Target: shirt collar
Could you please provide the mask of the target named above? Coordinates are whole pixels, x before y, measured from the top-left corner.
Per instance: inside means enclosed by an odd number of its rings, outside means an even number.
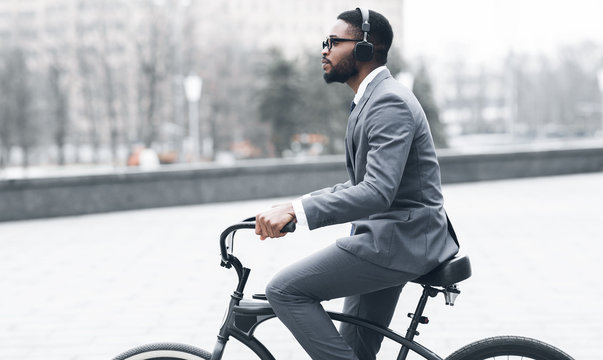
[[[384,65],[375,69],[365,77],[359,86],[358,90],[353,100],[354,104],[358,104],[364,93],[368,85],[379,73],[388,68]]]

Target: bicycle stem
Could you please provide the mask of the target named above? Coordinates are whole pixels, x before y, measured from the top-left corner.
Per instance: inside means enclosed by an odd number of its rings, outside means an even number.
[[[236,291],[242,295],[250,273],[252,271],[248,268],[244,267],[242,267],[240,275],[237,270],[237,272],[239,276],[239,282]]]

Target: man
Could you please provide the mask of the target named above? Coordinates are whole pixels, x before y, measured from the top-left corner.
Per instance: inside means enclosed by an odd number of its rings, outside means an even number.
[[[358,9],[340,14],[323,46],[322,65],[326,82],[345,82],[355,93],[345,139],[346,149],[346,166],[351,180],[300,198],[291,203],[277,206],[256,216],[256,232],[261,239],[281,237],[280,229],[292,219],[312,229],[352,221],[352,233],[332,245],[284,269],[267,285],[266,294],[277,316],[290,330],[312,359],[375,359],[382,340],[377,334],[344,324],[337,330],[320,304],[324,300],[345,297],[344,311],[389,326],[403,284],[426,273],[458,252],[458,244],[449,231],[441,191],[439,167],[425,114],[413,94],[392,77],[385,65],[393,34],[389,21],[377,12]]]

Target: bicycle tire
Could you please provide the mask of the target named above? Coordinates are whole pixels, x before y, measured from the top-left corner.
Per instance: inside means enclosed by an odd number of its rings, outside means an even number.
[[[451,354],[446,360],[482,360],[493,359],[501,356],[508,359],[554,360],[574,360],[571,356],[551,345],[531,338],[512,336],[498,336],[480,340],[465,346]]]
[[[199,348],[189,345],[174,343],[154,343],[140,346],[129,350],[115,357],[114,360],[211,360],[211,353]]]

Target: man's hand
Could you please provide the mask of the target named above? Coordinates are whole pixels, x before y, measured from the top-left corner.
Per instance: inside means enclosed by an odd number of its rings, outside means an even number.
[[[260,236],[261,241],[267,238],[277,238],[286,235],[280,231],[285,225],[295,218],[295,213],[291,203],[277,205],[270,209],[261,213],[256,216],[256,222],[255,233]]]

